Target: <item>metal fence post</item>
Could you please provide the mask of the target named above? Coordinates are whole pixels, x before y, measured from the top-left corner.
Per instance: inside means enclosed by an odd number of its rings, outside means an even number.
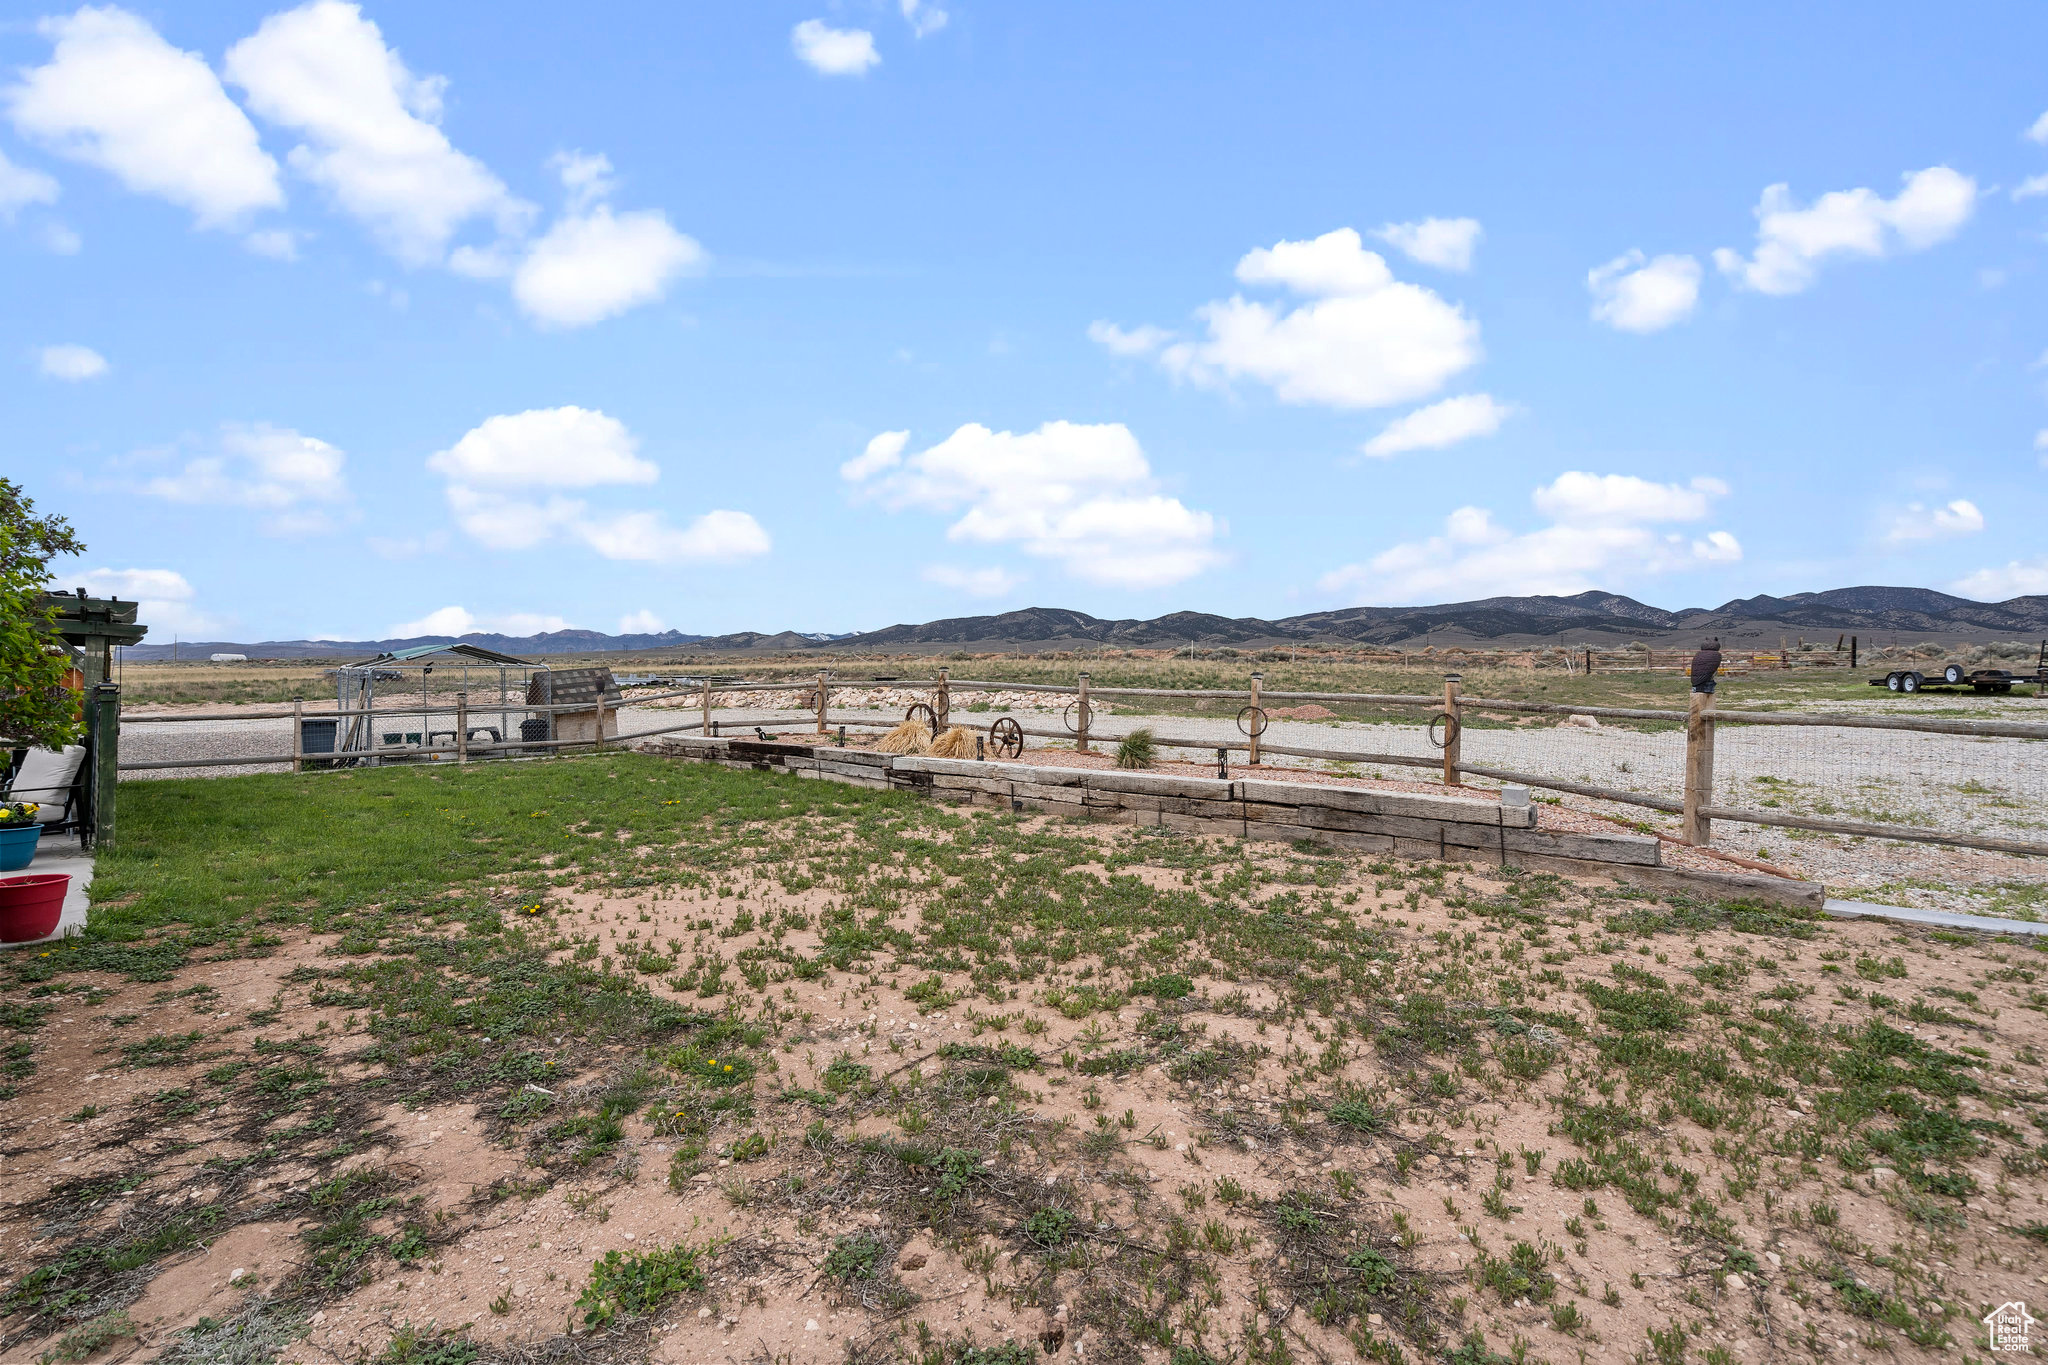
[[[1254,714],[1248,727],[1250,731],[1248,765],[1257,766],[1261,762],[1260,739],[1260,714]],[[1250,689],[1250,705],[1254,712],[1258,712],[1261,704],[1262,672],[1255,671],[1251,674]]]
[[[1449,718],[1443,751],[1443,780],[1446,785],[1455,786],[1462,785],[1459,768],[1462,762],[1462,737],[1461,674],[1447,674],[1444,685],[1444,710]]]
[[[1686,734],[1686,757],[1682,836],[1685,844],[1705,847],[1712,842],[1712,821],[1701,811],[1712,804],[1714,773],[1714,694],[1696,691],[1691,694]]]
[[[469,762],[468,741],[468,717],[467,690],[461,690],[456,693],[455,737],[457,763],[465,763]]]
[[[1078,698],[1076,706],[1079,726],[1076,750],[1083,753],[1090,751],[1089,731],[1090,727],[1089,672],[1083,671],[1078,674]]]
[[[594,749],[601,752],[605,746],[606,699],[602,685],[597,691],[595,716],[596,728]]]
[[[92,846],[111,846],[115,841],[116,794],[119,758],[120,690],[117,684],[101,683],[89,688],[86,715],[92,767],[88,787],[92,815],[86,827]]]
[[[303,697],[294,695],[293,700],[293,714],[292,771],[295,775],[304,772],[304,762]]]
[[[820,669],[817,675],[816,733],[821,736],[827,734],[828,696],[828,670]]]

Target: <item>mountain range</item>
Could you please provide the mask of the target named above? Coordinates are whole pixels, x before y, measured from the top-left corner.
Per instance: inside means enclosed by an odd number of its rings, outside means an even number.
[[[1549,643],[1672,645],[1715,634],[1728,646],[1774,647],[1781,638],[1858,635],[1865,644],[1934,642],[1957,643],[2048,637],[2048,596],[2028,596],[1988,604],[1920,588],[1868,586],[1798,594],[1737,599],[1712,608],[1661,609],[1618,594],[1592,591],[1570,596],[1497,597],[1436,606],[1347,608],[1266,620],[1180,611],[1148,620],[1109,620],[1066,609],[1034,608],[844,634],[743,632],[709,637],[677,632],[618,635],[569,629],[524,637],[484,633],[359,641],[179,642],[175,648],[180,659],[203,659],[213,653],[240,653],[252,658],[360,658],[390,649],[460,641],[515,655],[729,651],[750,654],[971,651],[994,652],[1126,648],[1266,648],[1313,644],[1400,646],[1467,644],[1522,646]],[[139,662],[172,658],[173,644],[151,643],[128,648],[127,656]]]

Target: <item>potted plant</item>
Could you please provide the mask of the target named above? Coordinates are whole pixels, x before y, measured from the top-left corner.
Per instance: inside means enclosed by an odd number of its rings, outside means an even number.
[[[42,828],[36,817],[40,808],[37,802],[22,801],[0,804],[0,871],[15,871],[29,866],[36,851]]]
[[[48,937],[60,926],[63,905],[71,880],[69,874],[41,874],[18,877],[0,878],[0,943],[29,942]]]

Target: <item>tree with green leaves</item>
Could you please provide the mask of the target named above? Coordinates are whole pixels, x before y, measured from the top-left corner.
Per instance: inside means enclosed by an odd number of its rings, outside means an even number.
[[[11,746],[27,745],[56,748],[77,740],[80,729],[79,694],[64,684],[71,660],[56,629],[54,608],[43,604],[53,558],[82,553],[85,548],[63,516],[36,516],[33,503],[14,482],[0,477],[0,740]]]

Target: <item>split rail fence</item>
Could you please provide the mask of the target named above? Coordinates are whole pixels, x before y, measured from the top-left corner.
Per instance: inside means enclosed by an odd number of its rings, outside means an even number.
[[[831,707],[834,693],[922,695],[936,732],[952,725],[961,695],[1016,694],[1047,697],[1051,712],[1026,725],[1023,711],[1006,713],[1025,737],[1069,742],[1083,753],[1145,724],[1159,745],[1218,763],[1305,760],[1348,775],[1523,785],[1678,816],[1684,842],[1708,844],[1716,821],[1843,836],[1908,841],[2048,858],[2048,723],[1914,716],[1809,714],[1718,709],[1711,695],[1693,694],[1690,709],[1624,708],[1468,696],[1454,675],[1439,694],[1268,692],[1256,672],[1244,691],[1093,687],[1083,672],[1074,686],[951,679],[944,669],[938,678],[873,682],[816,677],[781,681],[723,680],[600,704],[594,739],[475,740],[472,714],[498,715],[501,704],[368,708],[371,718],[420,717],[424,742],[347,756],[305,753],[300,720],[344,714],[324,709],[125,717],[121,772],[165,777],[195,772],[306,771],[342,765],[480,760],[621,747],[657,735],[805,728],[817,736],[894,726],[899,716]],[[1295,704],[1365,708],[1390,718],[1349,723],[1320,744],[1317,723],[1286,723],[1267,708]],[[1104,704],[1140,706],[1149,701],[1238,703],[1236,717],[1111,716]],[[199,753],[204,745],[166,743],[180,728],[210,725],[239,732],[228,753]],[[593,709],[586,703],[515,708],[532,716]],[[976,707],[976,727],[999,717]],[[763,704],[786,693],[790,706]]]

